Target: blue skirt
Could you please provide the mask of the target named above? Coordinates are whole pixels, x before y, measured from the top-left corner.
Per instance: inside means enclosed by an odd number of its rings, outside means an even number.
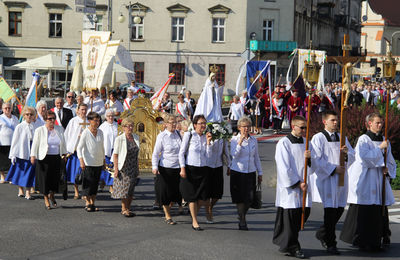
[[[11,165],[7,175],[6,181],[8,181],[15,185],[17,185],[23,187],[34,187],[35,181],[35,166],[31,164],[32,163],[28,160],[27,160],[16,158],[16,161],[14,165]]]
[[[66,166],[67,177],[67,181],[74,184],[76,175],[80,174],[82,170],[81,170],[80,166],[80,162],[77,156],[77,155],[76,151],[75,153],[71,155],[68,159]]]
[[[102,170],[100,178],[100,180],[105,182],[105,185],[110,186],[112,186],[114,178],[112,178],[110,172],[106,171],[107,170]],[[105,155],[105,160],[106,164],[109,168],[113,168],[113,164],[110,160],[110,157],[106,156]]]

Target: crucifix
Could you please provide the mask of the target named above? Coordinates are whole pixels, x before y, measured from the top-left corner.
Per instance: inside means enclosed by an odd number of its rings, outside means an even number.
[[[349,43],[348,35],[344,33],[344,38],[342,48],[343,52],[343,56],[328,56],[327,61],[331,63],[335,62],[342,66],[342,91],[341,95],[340,128],[340,147],[344,147],[346,138],[345,129],[345,124],[346,120],[345,115],[345,111],[347,107],[348,92],[350,92],[351,82],[351,75],[352,67],[356,65],[358,62],[365,61],[365,57],[351,56],[349,55],[352,47]],[[345,154],[341,148],[340,153],[340,166],[345,166]],[[339,186],[344,186],[344,174],[339,174]]]

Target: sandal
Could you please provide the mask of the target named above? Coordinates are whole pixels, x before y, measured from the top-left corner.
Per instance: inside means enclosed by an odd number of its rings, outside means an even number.
[[[166,224],[171,225],[175,225],[178,224],[171,219],[166,219],[165,222]]]
[[[137,215],[132,212],[128,210],[124,210],[126,211],[121,211],[121,214],[125,217],[133,217]]]

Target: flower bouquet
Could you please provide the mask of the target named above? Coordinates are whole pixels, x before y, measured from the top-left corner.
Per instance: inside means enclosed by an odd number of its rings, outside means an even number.
[[[225,122],[217,123],[213,123],[209,122],[211,123],[207,123],[206,129],[206,133],[210,132],[212,135],[212,140],[221,139],[229,140],[232,136],[233,133],[232,128],[230,124]]]

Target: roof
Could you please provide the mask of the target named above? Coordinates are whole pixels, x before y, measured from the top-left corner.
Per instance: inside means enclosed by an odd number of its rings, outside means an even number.
[[[400,1],[398,0],[369,0],[368,2],[372,10],[376,13],[382,15],[383,19],[387,22],[388,25],[393,26],[400,26],[400,15],[399,17]]]

